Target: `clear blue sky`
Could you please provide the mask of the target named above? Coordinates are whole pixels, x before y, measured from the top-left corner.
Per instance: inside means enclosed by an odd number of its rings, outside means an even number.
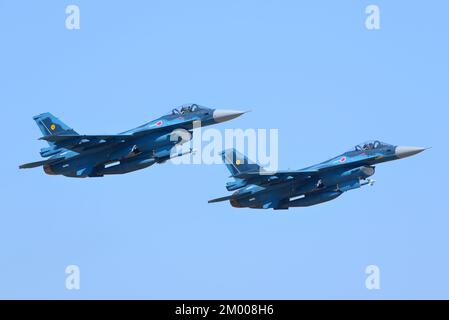
[[[0,103],[3,118],[1,129],[3,144],[0,213],[0,298],[275,298],[449,298],[449,218],[447,186],[449,80],[448,1],[121,1],[0,1]],[[301,168],[333,156],[366,139],[377,139],[396,144],[434,147],[418,156],[377,166],[375,186],[349,192],[334,201],[313,207],[274,212],[232,208],[228,203],[208,204],[207,199],[227,194],[224,185],[229,174],[223,165],[176,166],[169,163],[122,176],[79,180],[45,175],[41,170],[18,170],[18,164],[39,160],[40,133],[31,116],[49,110],[82,134],[117,133],[146,122],[185,102],[196,102],[205,106],[253,109],[251,113],[215,128],[279,128],[280,168]],[[381,30],[369,31],[364,27],[366,5],[378,4],[381,11]],[[74,3],[81,9],[81,30],[70,31],[65,28],[65,6]],[[365,266],[374,264],[381,268],[381,290],[373,291],[365,289]],[[76,263],[81,269],[81,290],[65,289],[65,266]]]

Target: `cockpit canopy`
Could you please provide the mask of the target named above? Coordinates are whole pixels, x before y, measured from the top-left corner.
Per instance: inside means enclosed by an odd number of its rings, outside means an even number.
[[[178,114],[185,114],[198,111],[201,110],[210,110],[207,108],[203,107],[196,104],[185,104],[183,105],[173,109],[172,112],[173,115]]]
[[[392,145],[376,140],[370,140],[372,141],[367,141],[363,143],[356,145],[354,149],[356,151],[361,151],[377,149],[383,147],[385,147],[392,146]]]

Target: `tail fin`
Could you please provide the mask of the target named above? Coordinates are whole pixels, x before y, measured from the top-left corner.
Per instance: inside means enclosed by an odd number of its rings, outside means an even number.
[[[78,135],[78,133],[76,132],[50,113],[44,113],[33,117],[41,131],[44,136],[55,135]],[[53,143],[49,142],[49,146],[53,146]]]
[[[36,122],[44,136],[53,135],[77,135],[76,132],[50,113],[45,113],[32,117]]]
[[[221,152],[221,154],[223,161],[232,175],[235,175],[242,172],[259,172],[264,170],[256,163],[247,158],[247,157],[234,149],[228,149]]]

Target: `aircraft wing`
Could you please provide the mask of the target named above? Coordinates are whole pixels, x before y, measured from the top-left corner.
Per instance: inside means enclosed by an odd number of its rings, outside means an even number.
[[[134,137],[131,135],[50,135],[39,138],[44,141],[52,142],[59,148],[63,148],[71,150],[78,152],[97,147],[102,146],[123,142]]]
[[[274,181],[275,180],[284,180],[288,178],[301,178],[306,179],[313,176],[326,172],[342,168],[353,168],[358,167],[364,165],[369,165],[370,160],[377,160],[383,156],[375,156],[371,157],[352,162],[344,163],[340,163],[333,165],[327,165],[320,168],[310,170],[306,169],[294,171],[263,172],[255,171],[240,172],[229,177],[240,179],[249,180],[255,179],[268,180]]]
[[[364,165],[369,165],[370,160],[377,160],[380,156],[376,155],[371,157],[352,162],[344,163],[340,163],[331,165],[327,165],[320,168],[312,169],[306,169],[294,171],[263,172],[255,171],[247,171],[239,172],[229,177],[233,178],[240,179],[247,181],[248,183],[263,184],[272,184],[284,182],[292,179],[301,180],[306,180],[311,177],[327,172],[339,169],[346,168],[353,168]]]
[[[231,176],[233,178],[249,180],[269,180],[267,181],[283,180],[295,178],[301,178],[306,179],[318,173],[318,170],[312,170],[304,171],[298,170],[300,171],[289,171],[267,172],[240,172],[236,174]]]

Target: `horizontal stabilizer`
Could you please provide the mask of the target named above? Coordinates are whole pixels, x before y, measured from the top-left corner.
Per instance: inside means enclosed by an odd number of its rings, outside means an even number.
[[[49,159],[35,162],[24,164],[19,166],[20,169],[25,169],[38,167],[44,165],[51,164],[57,162],[58,160],[65,159],[63,158],[56,158],[52,159]]]
[[[219,198],[208,200],[208,203],[213,203],[225,201],[233,199],[233,196],[231,195],[229,196],[227,196]]]
[[[234,199],[238,199],[249,195],[252,192],[242,192],[244,193],[230,195],[228,196],[218,198],[209,200],[208,203],[212,203],[225,201]]]

